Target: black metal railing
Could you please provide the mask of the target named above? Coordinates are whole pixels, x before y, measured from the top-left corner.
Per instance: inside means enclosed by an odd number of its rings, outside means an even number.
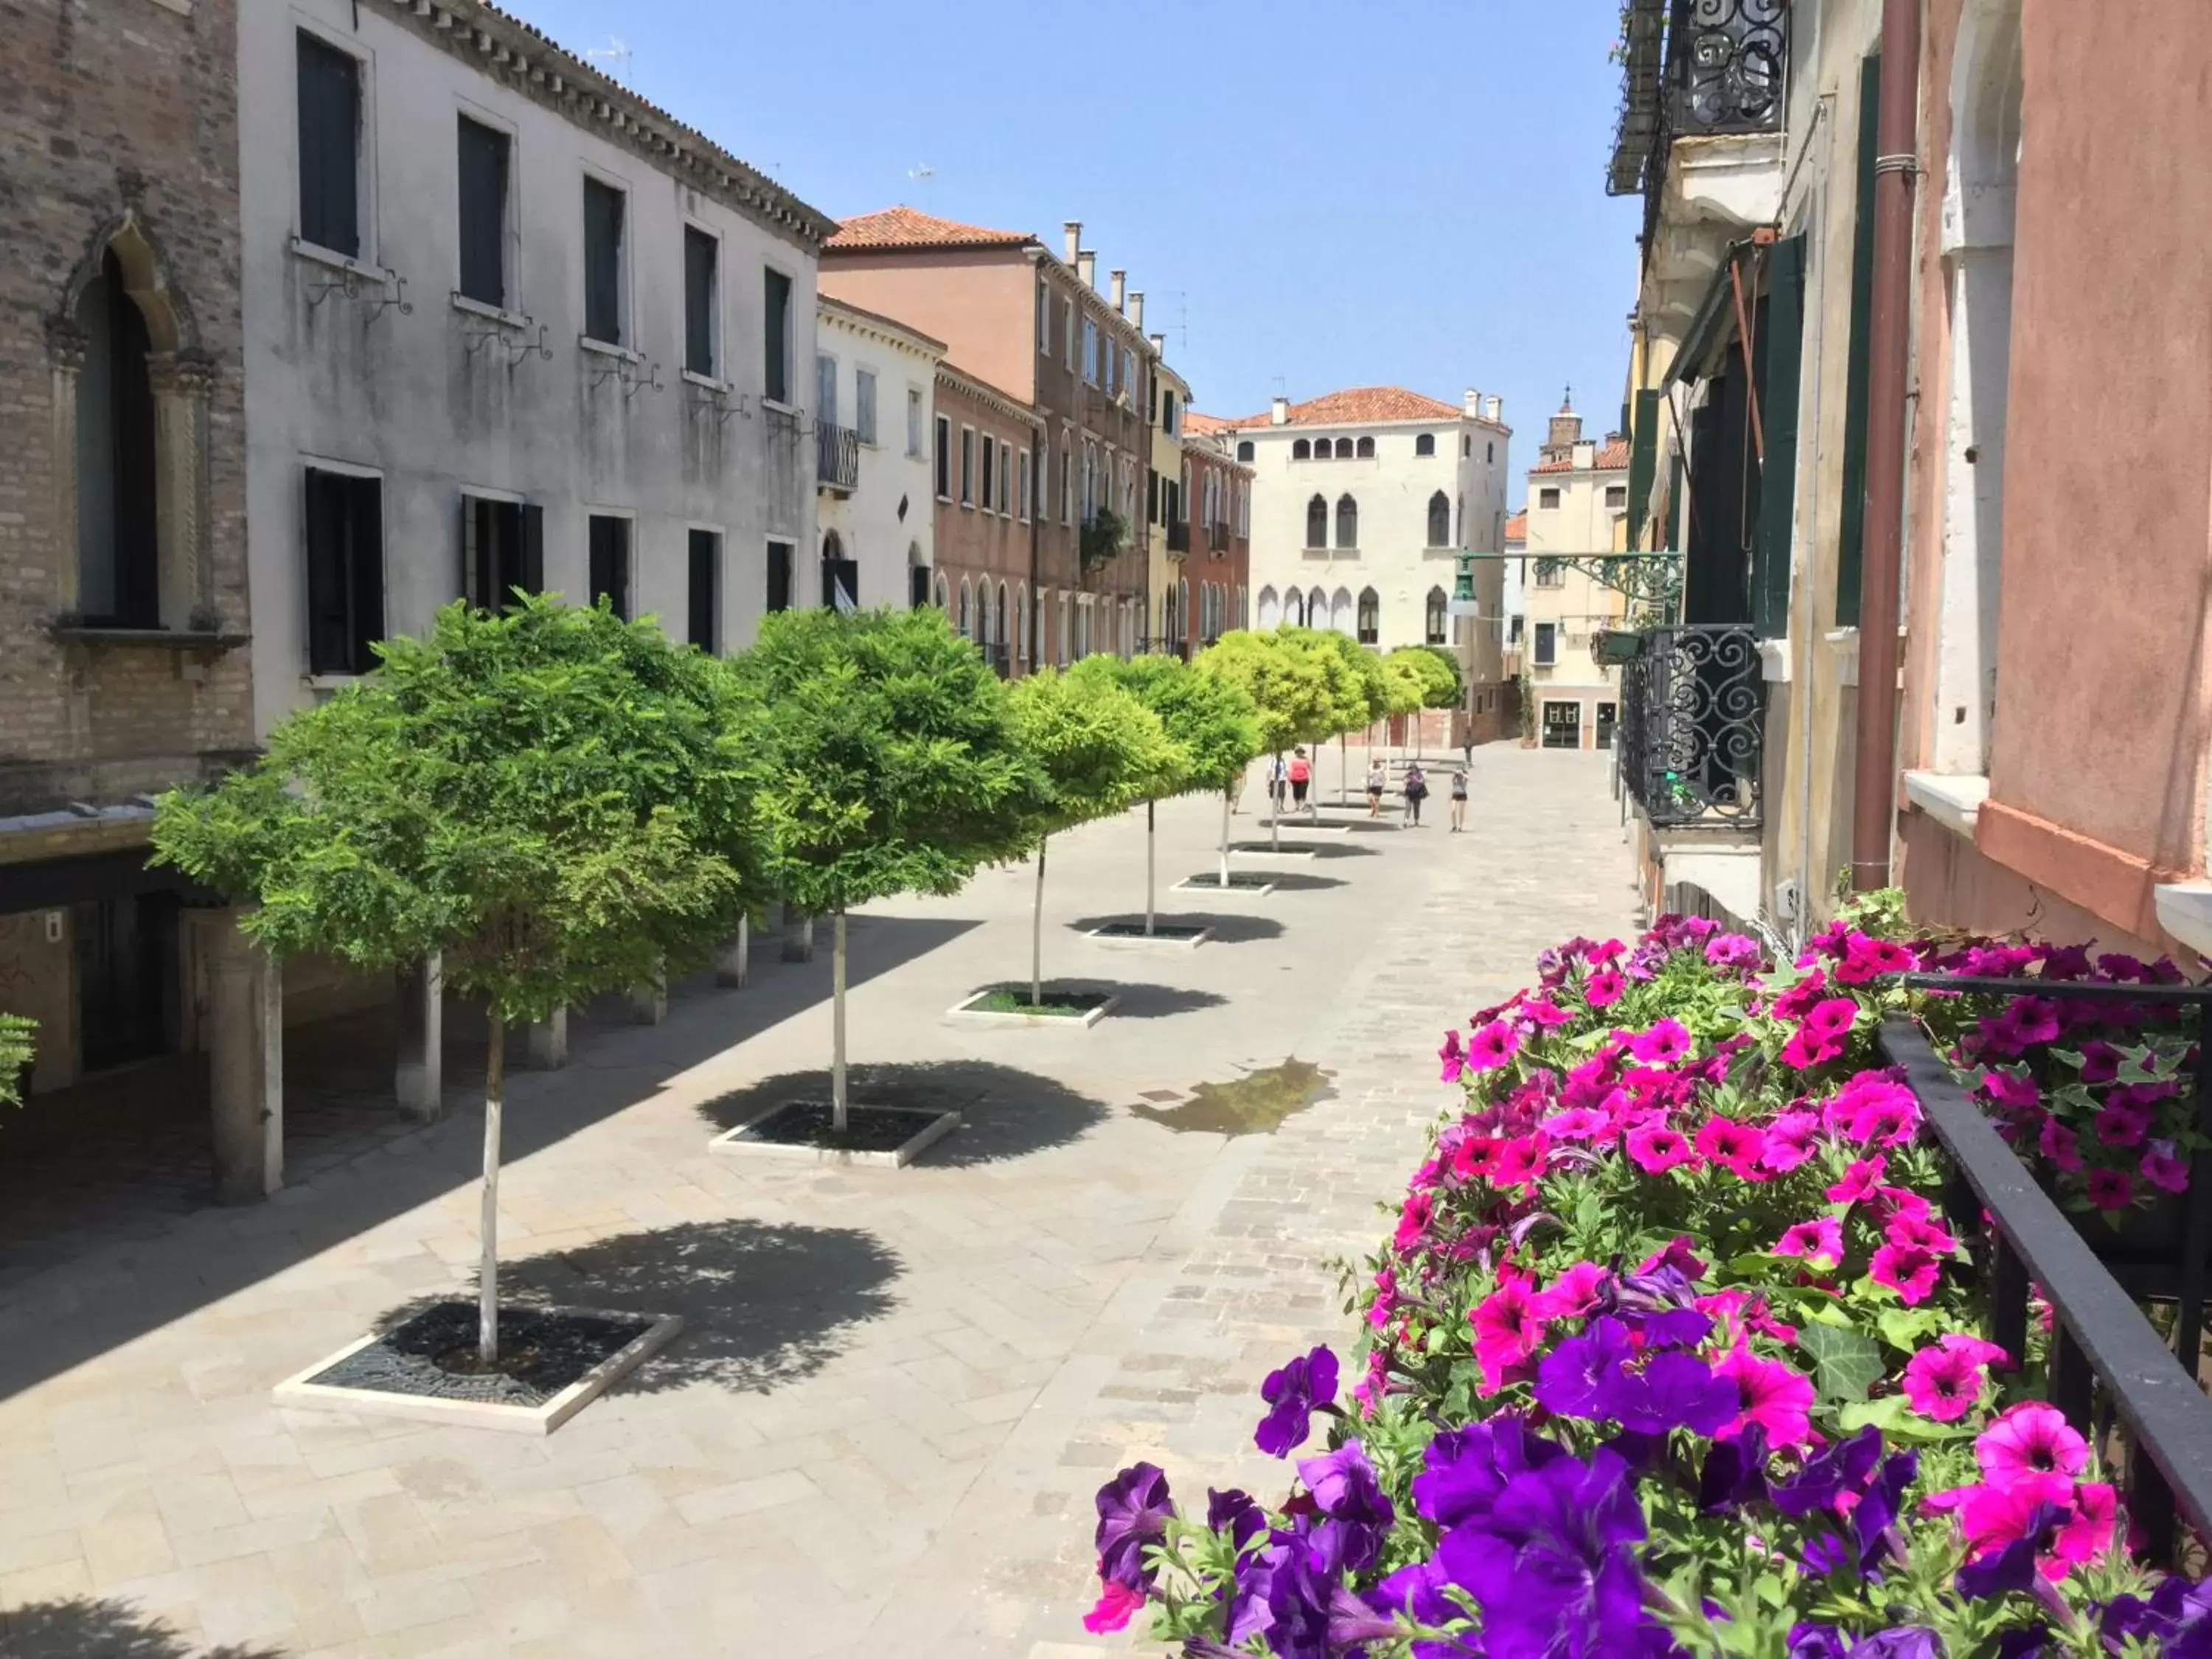
[[[816,427],[817,446],[817,476],[819,484],[835,489],[850,492],[857,487],[859,440],[857,432],[853,428],[818,421]]]
[[[1609,195],[1645,197],[1644,243],[1649,246],[1668,170],[1673,142],[1679,137],[1778,131],[1782,122],[1790,0],[1629,0],[1623,11],[1623,96],[1607,179]]]
[[[1191,526],[1189,520],[1170,520],[1166,526],[1166,548],[1170,554],[1187,554],[1190,549]]]
[[[1619,738],[1622,781],[1654,828],[1700,827],[1756,830],[1764,827],[1762,767],[1766,696],[1761,662],[1753,630],[1741,624],[1686,624],[1645,630],[1639,654],[1622,668]]]
[[[2051,1309],[2052,1328],[2046,1372],[2050,1399],[2081,1431],[2103,1441],[2115,1420],[2125,1433],[2124,1487],[2147,1555],[2163,1565],[2175,1560],[2179,1514],[2200,1534],[2212,1533],[2212,1405],[2197,1379],[2208,1255],[2212,1255],[2212,1150],[2198,1151],[2191,1164],[2189,1209],[2166,1291],[2177,1304],[2172,1350],[2130,1295],[2145,1293],[2123,1282],[2039,1182],[2033,1170],[2001,1136],[1909,1015],[1886,1018],[1879,1039],[1887,1059],[1904,1070],[1929,1127],[1950,1154],[1956,1173],[1945,1204],[1961,1236],[1975,1241],[1990,1290],[1992,1340],[2018,1364],[2027,1354],[2031,1284]],[[1898,976],[1907,988],[1978,994],[2212,1006],[2212,987],[2122,985],[1917,974]],[[2212,1128],[2212,1067],[2199,1064],[2194,1082],[2199,1130]]]

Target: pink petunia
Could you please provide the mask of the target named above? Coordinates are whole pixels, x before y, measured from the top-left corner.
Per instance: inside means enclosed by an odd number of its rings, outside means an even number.
[[[1852,1030],[1859,1012],[1857,1002],[1850,998],[1834,998],[1822,1000],[1814,1005],[1805,1016],[1801,1028],[1820,1042],[1838,1042],[1846,1037]]]
[[[1955,1508],[1960,1528],[1969,1547],[1970,1556],[1978,1559],[2027,1538],[2038,1510],[2047,1504],[2066,1507],[2073,1498],[2073,1481],[2059,1474],[2026,1475],[2003,1483],[1990,1481],[1959,1491]]]
[[[1764,1431],[1768,1446],[1776,1449],[1796,1448],[1809,1444],[1813,1437],[1809,1413],[1815,1394],[1810,1380],[1784,1362],[1757,1358],[1740,1343],[1712,1369],[1738,1388],[1739,1414],[1715,1435],[1720,1440],[1734,1437],[1755,1425]]]
[[[1805,1026],[1801,1025],[1786,1042],[1780,1054],[1782,1061],[1796,1070],[1807,1071],[1839,1058],[1844,1051],[1841,1042],[1820,1039]]]
[[[1468,1043],[1467,1064],[1470,1070],[1488,1071],[1498,1069],[1508,1063],[1521,1047],[1522,1038],[1517,1028],[1503,1021],[1492,1021],[1474,1032]]]
[[[1554,1139],[1565,1141],[1609,1140],[1615,1132],[1616,1126],[1611,1113],[1593,1108],[1572,1108],[1547,1117],[1540,1127]]]
[[[2055,1406],[2032,1401],[2014,1405],[1999,1415],[1975,1440],[1975,1458],[1987,1484],[2005,1486],[2028,1477],[2057,1475],[2070,1479],[2085,1468],[2088,1460],[2087,1443]]]
[[[1978,1087],[1984,1097],[2000,1108],[2018,1110],[2031,1109],[2039,1104],[2041,1096],[2033,1079],[2018,1073],[1992,1068],[1983,1074]]]
[[[1889,1216],[1885,1225],[1885,1242],[1904,1248],[1923,1249],[1939,1255],[1951,1254],[1958,1249],[1958,1242],[1944,1226],[1923,1214],[1898,1212]]]
[[[1886,1084],[1869,1092],[1853,1115],[1845,1133],[1856,1143],[1895,1146],[1911,1140],[1922,1120],[1918,1103],[1909,1090],[1899,1085]]]
[[[2145,1153],[2140,1167],[2141,1175],[2153,1186],[2169,1194],[2180,1194],[2187,1191],[2190,1182],[2190,1166],[2175,1154],[2170,1143],[2154,1143]]]
[[[1760,1161],[1770,1172],[1778,1175],[1790,1173],[1813,1158],[1820,1124],[1817,1115],[1808,1110],[1781,1113],[1767,1127]]]
[[[1727,1168],[1746,1182],[1759,1182],[1767,1177],[1757,1166],[1765,1147],[1765,1137],[1758,1128],[1717,1115],[1699,1127],[1693,1144],[1697,1152],[1710,1161]]]
[[[1506,1279],[1468,1314],[1474,1334],[1475,1356],[1485,1374],[1485,1393],[1492,1393],[1513,1380],[1542,1343],[1547,1322],[1538,1309],[1536,1295],[1528,1279],[1516,1276]]]
[[[1597,1263],[1583,1261],[1565,1270],[1536,1297],[1535,1310],[1544,1320],[1582,1317],[1596,1305],[1601,1291],[1611,1277],[1607,1269]]]
[[[1777,1019],[1793,1022],[1802,1020],[1828,988],[1824,969],[1814,969],[1790,990],[1775,999],[1771,1012]]]
[[[1796,1224],[1786,1230],[1774,1247],[1774,1254],[1799,1257],[1832,1270],[1841,1266],[1845,1251],[1840,1219],[1832,1216],[1824,1216]]]
[[[1670,1268],[1692,1281],[1702,1279],[1707,1271],[1707,1264],[1695,1255],[1692,1242],[1687,1235],[1677,1234],[1665,1247],[1646,1257],[1636,1268],[1638,1274],[1649,1274],[1662,1267]]]
[[[1626,1143],[1628,1154],[1647,1175],[1659,1175],[1680,1165],[1694,1164],[1698,1158],[1688,1139],[1675,1130],[1653,1125],[1644,1125],[1629,1132]]]
[[[1102,1581],[1100,1595],[1093,1608],[1084,1615],[1081,1621],[1085,1631],[1095,1634],[1118,1632],[1126,1628],[1134,1614],[1144,1604],[1144,1596],[1120,1583]]]
[[[1692,1041],[1686,1027],[1674,1018],[1663,1018],[1631,1041],[1630,1050],[1635,1059],[1648,1065],[1669,1066],[1687,1054],[1692,1046]]]
[[[1546,1135],[1540,1130],[1506,1141],[1500,1149],[1495,1170],[1490,1177],[1492,1185],[1503,1188],[1526,1188],[1534,1185],[1547,1168],[1549,1143]]]
[[[1886,1158],[1878,1154],[1869,1158],[1855,1161],[1849,1165],[1843,1178],[1826,1190],[1826,1196],[1832,1202],[1848,1204],[1863,1200],[1880,1187],[1887,1167]]]
[[[1427,1192],[1417,1192],[1409,1194],[1403,1206],[1394,1238],[1394,1247],[1400,1254],[1409,1254],[1426,1237],[1434,1214],[1434,1200]]]
[[[1547,1029],[1554,1028],[1570,1023],[1573,1016],[1547,1000],[1538,998],[1522,1003],[1520,1012],[1538,1027]]]
[[[2095,1115],[2093,1127],[2100,1142],[2109,1147],[2131,1147],[2142,1143],[2152,1124],[2151,1112],[2141,1106],[2115,1101],[2106,1104]]]
[[[1934,1293],[1939,1276],[1940,1263],[1931,1252],[1917,1248],[1886,1243],[1875,1249],[1869,1273],[1875,1282],[1895,1291],[1908,1307],[1927,1300]]]
[[[2038,1143],[2039,1150],[2056,1169],[2067,1173],[2077,1172],[2084,1166],[2075,1133],[2053,1116],[2045,1120],[2039,1133]]]
[[[2077,1483],[2074,1491],[2075,1515],[2055,1540],[2051,1556],[2060,1570],[2054,1577],[2062,1577],[2074,1566],[2094,1561],[2109,1552],[2115,1536],[2118,1516],[2117,1493],[2111,1485],[2100,1482]]]
[[[2134,1200],[2132,1179],[2124,1171],[2106,1168],[2096,1168],[2089,1170],[2084,1178],[2084,1190],[2093,1206],[2100,1212],[2110,1213],[2127,1209]]]
[[[1591,974],[1584,988],[1585,1001],[1593,1008],[1608,1006],[1617,1002],[1625,992],[1625,981],[1620,973],[1612,969],[1606,969]]]
[[[1901,1388],[1913,1411],[1936,1422],[1952,1423],[1971,1413],[1978,1403],[1984,1382],[1983,1369],[1969,1352],[1936,1344],[1918,1351],[1905,1365]]]
[[[1446,1033],[1443,1043],[1437,1053],[1441,1066],[1441,1081],[1447,1084],[1458,1082],[1462,1075],[1465,1057],[1459,1033],[1455,1028]]]

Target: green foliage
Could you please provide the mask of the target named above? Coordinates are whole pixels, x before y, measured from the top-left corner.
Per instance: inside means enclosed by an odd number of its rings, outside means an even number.
[[[1798,1332],[1796,1345],[1812,1362],[1812,1376],[1820,1400],[1838,1404],[1866,1401],[1870,1389],[1888,1373],[1882,1345],[1851,1326],[1816,1322],[1807,1322]]]
[[[1086,575],[1109,562],[1128,546],[1131,527],[1129,520],[1108,507],[1100,507],[1082,526],[1079,541],[1080,568]]]
[[[1464,696],[1459,663],[1452,653],[1442,647],[1422,645],[1399,647],[1389,653],[1387,661],[1404,664],[1420,677],[1424,690],[1424,702],[1419,706],[1430,708],[1451,708],[1459,707]]]
[[[175,790],[161,798],[154,833],[155,857],[239,902],[256,904],[244,928],[278,957],[319,950],[377,970],[442,952],[447,985],[510,1022],[544,1020],[557,1008],[702,960],[756,891],[749,862],[757,712],[719,661],[671,645],[654,626],[533,598],[496,617],[449,605],[426,640],[393,639],[380,647],[381,671],[278,726],[262,760],[207,790]]]
[[[1388,714],[1400,717],[1418,711],[1425,705],[1429,684],[1419,670],[1411,662],[1395,654],[1382,659],[1382,665],[1389,689]]]
[[[1261,752],[1279,752],[1297,743],[1314,741],[1334,732],[1329,724],[1334,705],[1328,664],[1293,637],[1305,631],[1283,629],[1267,633],[1241,631],[1229,633],[1199,655],[1194,665],[1198,673],[1229,682],[1243,692],[1256,710]]]
[[[1159,718],[1133,695],[1104,675],[1081,676],[1046,668],[1017,682],[1011,693],[1014,732],[1039,777],[1029,805],[1030,833],[1038,836],[1115,812],[1175,788],[1187,765],[1185,752],[1169,738]]]
[[[1226,789],[1260,750],[1259,720],[1251,701],[1240,686],[1226,678],[1201,674],[1178,659],[1163,655],[1143,655],[1127,660],[1101,654],[1085,659],[1068,672],[1071,680],[1103,679],[1126,690],[1158,718],[1169,739],[1183,751],[1184,769],[1168,792]]]
[[[763,709],[757,812],[770,883],[805,912],[820,915],[902,892],[951,893],[981,864],[1014,855],[1024,842],[1019,822],[1042,782],[1017,737],[1006,688],[937,610],[842,614],[825,609],[770,615],[753,650],[733,660],[730,669]]]
[[[1334,630],[1312,630],[1312,645],[1335,659],[1331,678],[1336,711],[1328,736],[1365,729],[1389,712],[1391,699],[1390,682],[1379,656],[1357,642],[1352,636]]]
[[[0,1105],[20,1105],[21,1099],[20,1077],[33,1059],[36,1022],[26,1017],[0,1012]]]

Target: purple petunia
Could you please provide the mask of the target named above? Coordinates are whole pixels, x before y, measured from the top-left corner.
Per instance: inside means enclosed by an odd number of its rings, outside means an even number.
[[[1540,1364],[1534,1389],[1538,1402],[1554,1415],[1587,1419],[1611,1416],[1606,1406],[1613,1381],[1634,1352],[1627,1328],[1615,1317],[1601,1317],[1591,1320],[1583,1334],[1560,1343]]]
[[[1145,1551],[1165,1539],[1165,1523],[1175,1513],[1164,1472],[1149,1462],[1139,1462],[1121,1471],[1099,1490],[1095,1499],[1099,1519],[1095,1535],[1101,1580],[1142,1594],[1150,1589],[1157,1570],[1145,1562]]]
[[[1356,1571],[1372,1566],[1380,1557],[1383,1543],[1396,1514],[1358,1440],[1352,1440],[1324,1456],[1301,1460],[1297,1466],[1299,1477],[1333,1531],[1331,1552],[1340,1565]]]
[[[1270,1373],[1261,1385],[1261,1396],[1271,1408],[1256,1428],[1254,1438],[1257,1448],[1273,1457],[1285,1457],[1309,1437],[1312,1413],[1334,1403],[1339,1379],[1339,1363],[1334,1352],[1324,1344],[1287,1362],[1283,1368]]]

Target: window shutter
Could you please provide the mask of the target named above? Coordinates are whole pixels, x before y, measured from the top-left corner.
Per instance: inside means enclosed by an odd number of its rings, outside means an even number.
[[[480,555],[477,536],[477,511],[472,499],[464,495],[459,501],[459,532],[458,544],[459,550],[459,596],[477,608],[485,608],[478,572]]]
[[[313,673],[343,672],[345,612],[348,598],[343,549],[345,499],[343,478],[309,467],[304,477],[303,520],[308,616],[308,669]]]
[[[519,586],[532,595],[544,592],[543,507],[535,504],[525,504],[521,509],[521,555]],[[502,606],[510,602],[509,595],[498,596],[498,603]]]
[[[716,373],[714,327],[717,281],[718,246],[714,238],[692,227],[684,228],[685,319],[685,367],[693,373],[711,377]]]
[[[303,31],[297,34],[298,161],[300,178],[300,234],[306,241],[350,257],[359,255],[356,141],[359,125],[359,64],[351,56]]]
[[[349,520],[350,628],[346,647],[352,672],[368,672],[378,665],[369,643],[382,640],[385,635],[382,547],[381,496],[382,479],[374,477],[353,477],[346,481],[350,485],[351,507]]]
[[[621,247],[623,231],[623,198],[619,191],[592,178],[584,180],[586,334],[591,338],[611,344],[623,344],[620,301]]]
[[[1753,569],[1752,621],[1761,638],[1781,638],[1788,634],[1805,286],[1805,241],[1802,234],[1777,242],[1771,257],[1760,350],[1764,358],[1759,400],[1765,454]]]
[[[1836,620],[1839,627],[1856,627],[1859,620],[1861,566],[1865,515],[1866,453],[1870,396],[1870,361],[1876,153],[1882,62],[1879,52],[1865,58],[1862,71],[1856,177],[1856,217],[1854,234],[1848,371],[1839,527]]]
[[[1662,393],[1656,390],[1644,390],[1635,393],[1633,418],[1630,428],[1633,434],[1630,463],[1627,501],[1629,550],[1640,550],[1656,476]]]
[[[764,271],[764,396],[778,403],[788,403],[790,397],[790,337],[789,319],[791,282],[786,274],[772,269]]]
[[[507,136],[463,117],[458,118],[458,140],[460,290],[464,296],[503,308],[507,301],[504,280],[507,145]]]

